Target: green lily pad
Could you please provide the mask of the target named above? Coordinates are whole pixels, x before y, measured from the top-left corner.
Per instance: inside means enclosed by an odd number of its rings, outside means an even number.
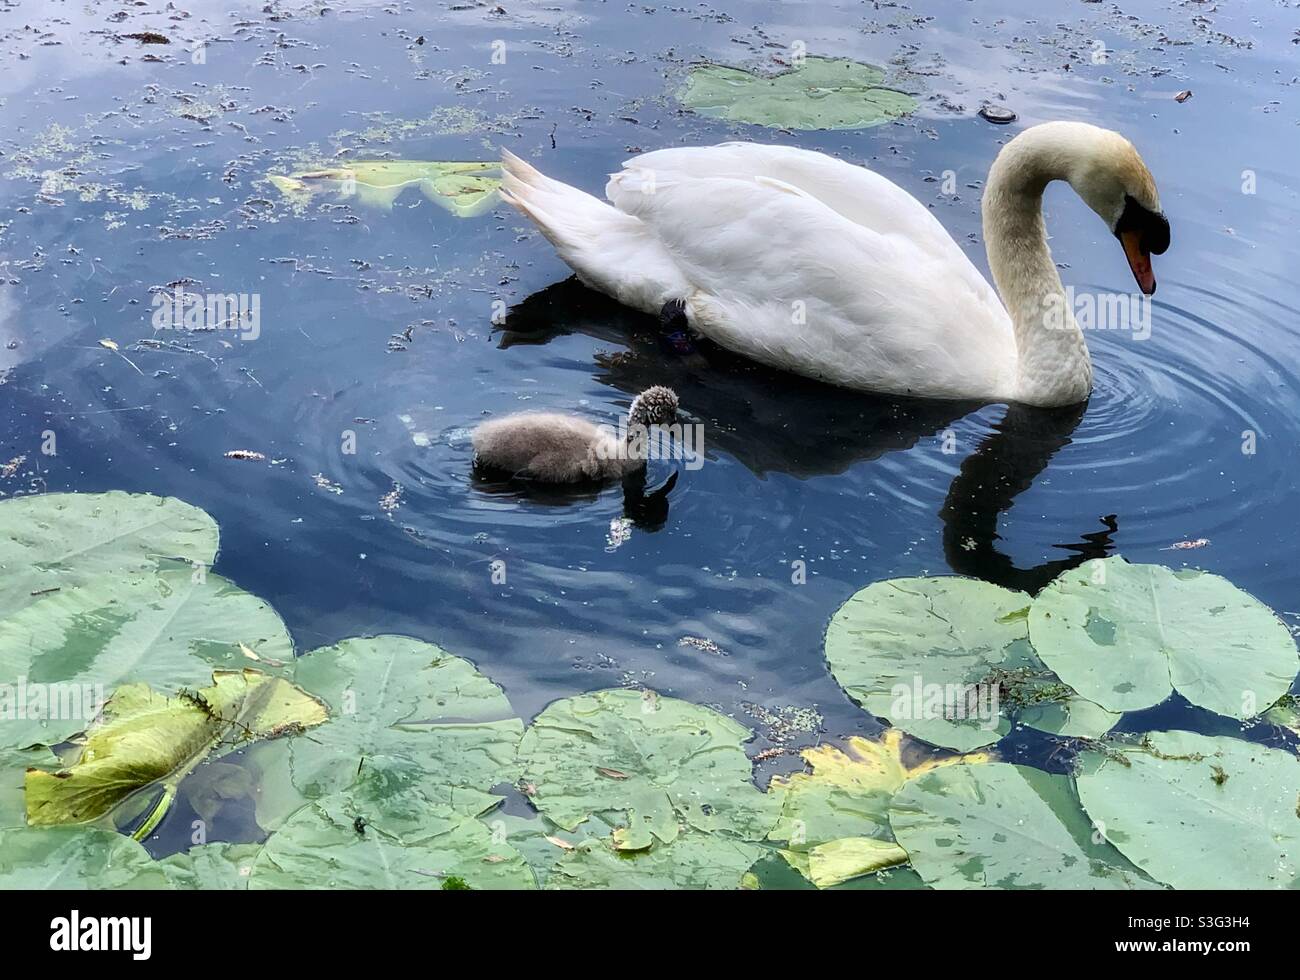
[[[1193,570],[1176,571],[1157,565],[1132,564],[1115,557],[1091,560],[1055,579],[1034,601],[1029,618],[1032,643],[1048,667],[1084,697],[1113,712],[1137,710],[1160,703],[1176,690],[1194,704],[1229,717],[1244,719],[1257,715],[1288,692],[1300,664],[1295,643],[1286,627],[1270,609],[1220,576]]]
[[[876,126],[911,113],[918,107],[915,99],[905,93],[879,86],[885,73],[875,66],[842,59],[807,57],[801,66],[771,77],[720,65],[703,65],[692,68],[685,85],[678,94],[679,101],[688,108],[707,116],[783,129],[808,130],[858,129]]]
[[[536,808],[559,826],[572,831],[594,814],[620,825],[614,836],[620,850],[639,850],[676,840],[681,825],[749,840],[762,840],[775,821],[779,805],[752,784],[752,766],[742,746],[753,735],[748,729],[710,709],[650,693],[617,688],[556,701],[537,716],[520,743],[519,758],[526,790]]]
[[[262,848],[262,844],[236,843],[213,843],[193,847],[189,851],[171,855],[157,864],[173,887],[178,890],[243,890],[247,888],[254,860]]]
[[[174,498],[114,491],[106,493],[57,493],[14,498],[0,502],[0,620],[55,590],[68,590],[102,579],[133,572],[153,572],[161,559],[179,559],[187,563],[210,566],[218,551],[219,533],[215,521],[202,510]]]
[[[289,175],[269,174],[269,179],[291,202],[300,206],[318,194],[332,194],[340,199],[356,198],[360,204],[384,210],[391,210],[397,198],[408,188],[418,188],[430,201],[460,217],[472,217],[484,213],[497,202],[500,183],[499,163],[401,160],[356,160],[341,166],[332,166],[300,171]]]
[[[608,838],[588,838],[558,858],[547,880],[547,890],[589,889],[648,890],[705,889],[710,890],[739,888],[743,878],[765,851],[760,846],[734,838],[688,830],[679,834],[671,844],[657,841],[645,849],[632,852],[622,850]]]
[[[1160,882],[1181,889],[1255,889],[1300,887],[1300,762],[1293,754],[1232,738],[1207,736],[1184,731],[1148,733],[1140,746],[1114,745],[1109,751],[1084,753],[1077,782],[1082,803],[1102,834],[1141,869]]]
[[[1002,888],[1011,889],[1066,888],[1091,889],[1152,888],[1112,845],[1094,840],[1093,830],[1076,797],[1072,778],[1005,763],[940,768],[909,782],[893,799],[889,821],[897,840],[907,852],[911,864],[930,887],[946,889]]]
[[[168,810],[181,780],[204,760],[230,752],[248,742],[300,731],[322,723],[327,716],[323,705],[285,681],[250,669],[213,672],[213,686],[173,698],[158,694],[142,683],[119,688],[105,706],[103,720],[88,730],[73,763],[54,772],[30,768],[26,775],[27,822],[32,825],[87,823],[107,815],[127,799],[151,787],[161,788],[161,800],[136,836],[144,838]]]
[[[56,828],[21,828],[0,830],[0,889],[44,890],[129,889],[167,889],[171,886],[165,874],[139,843],[122,835],[100,829],[60,827]]]
[[[137,681],[170,691],[205,684],[214,666],[242,666],[247,661],[240,651],[241,643],[267,657],[292,660],[292,642],[281,619],[268,604],[213,573],[195,575],[189,567],[175,564],[170,568],[99,576],[79,587],[46,594],[0,621],[0,676],[25,679],[26,709],[12,703],[21,692],[10,684],[0,689],[0,745],[55,744],[84,729],[102,704],[107,691]],[[35,692],[41,692],[49,707],[40,711],[33,710]]]
[[[312,802],[291,816],[267,841],[254,861],[248,885],[251,889],[322,888],[364,889],[383,888],[439,889],[462,880],[471,889],[535,889],[536,881],[524,858],[508,843],[477,819],[432,803],[416,791],[376,801],[367,795],[346,791]]]
[[[825,648],[832,675],[856,703],[911,735],[959,751],[970,751],[994,743],[1011,728],[996,696],[995,671],[1033,662],[1024,615],[1031,601],[1028,595],[976,580],[956,577],[894,579],[875,583],[856,593],[835,613],[826,633]]]
[[[331,721],[312,731],[310,738],[298,737],[252,749],[248,757],[261,773],[257,813],[262,828],[271,830],[305,803],[346,789],[360,777],[387,784],[393,794],[416,786],[447,805],[463,804],[468,812],[482,812],[482,791],[516,778],[515,752],[524,729],[501,689],[468,662],[433,645],[410,637],[387,635],[352,639],[306,653],[293,664],[290,676],[294,683],[330,705]]]

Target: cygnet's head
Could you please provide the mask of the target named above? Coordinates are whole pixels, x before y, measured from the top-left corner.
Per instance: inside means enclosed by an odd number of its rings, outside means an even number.
[[[644,391],[634,399],[630,407],[628,419],[630,428],[672,424],[677,418],[678,398],[674,391],[664,386],[654,386]]]

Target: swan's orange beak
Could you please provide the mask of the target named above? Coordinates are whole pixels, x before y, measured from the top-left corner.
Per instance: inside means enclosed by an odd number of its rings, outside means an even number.
[[[1138,230],[1132,229],[1121,232],[1119,236],[1129,264],[1138,285],[1144,295],[1152,295],[1157,288],[1149,253],[1142,245],[1142,236]]]

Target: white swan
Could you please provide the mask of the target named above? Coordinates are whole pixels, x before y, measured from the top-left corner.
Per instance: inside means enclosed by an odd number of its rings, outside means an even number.
[[[809,150],[734,142],[711,147],[663,149],[634,157],[605,186],[610,204],[546,176],[508,151],[503,154],[503,197],[531,218],[585,283],[634,308],[656,313],[682,303],[689,326],[722,346],[771,366],[850,388],[923,397],[1012,401],[1051,407],[1082,402],[1091,390],[1092,368],[1083,334],[1075,321],[1049,250],[1041,210],[1042,193],[1050,180],[1065,179],[1120,240],[1139,286],[1148,295],[1156,288],[1148,255],[1165,251],[1170,237],[1153,178],[1132,145],[1116,132],[1081,123],[1051,122],[1027,129],[1002,148],[990,171],[983,199],[983,225],[990,264],[1002,301],[928,209],[897,185],[869,170]]]

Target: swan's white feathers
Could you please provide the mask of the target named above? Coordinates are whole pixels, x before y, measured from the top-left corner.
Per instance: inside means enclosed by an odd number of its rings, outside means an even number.
[[[585,282],[635,308],[656,314],[668,300],[684,300],[690,325],[723,346],[777,368],[859,389],[932,397],[1022,401],[1042,405],[1068,405],[1088,397],[1092,372],[1084,336],[1067,310],[1059,330],[1045,327],[1044,301],[1066,301],[1041,220],[1041,190],[1050,180],[1065,179],[1109,222],[1127,192],[1149,209],[1159,208],[1155,185],[1135,149],[1121,136],[1083,123],[1049,123],[1027,129],[1006,146],[990,171],[983,200],[985,236],[991,268],[1007,306],[927,207],[881,175],[826,155],[796,148],[733,142],[710,147],[661,149],[633,157],[605,185],[610,204],[546,177],[510,153],[504,157],[504,196],[531,217]]]
[[[517,156],[503,152],[502,196],[531,218],[561,256],[588,285],[632,307],[657,312],[667,301],[684,297],[688,287],[675,264],[643,223],[586,193],[545,176]]]

